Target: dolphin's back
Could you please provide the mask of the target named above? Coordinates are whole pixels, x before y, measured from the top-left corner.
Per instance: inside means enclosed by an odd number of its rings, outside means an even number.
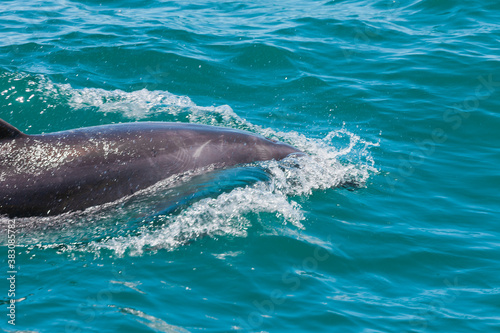
[[[39,135],[26,135],[2,120],[0,126],[0,213],[13,216],[51,215],[78,210],[116,200],[152,185],[173,175],[194,170],[200,170],[209,166],[219,168],[268,159],[280,159],[299,150],[288,145],[274,142],[253,134],[237,130],[203,125],[175,123],[133,123],[92,127]]]

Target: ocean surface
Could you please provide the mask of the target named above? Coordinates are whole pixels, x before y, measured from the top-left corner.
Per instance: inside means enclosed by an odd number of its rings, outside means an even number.
[[[21,1],[13,0],[0,2],[0,117],[30,135],[97,125],[141,121],[168,121],[208,124],[246,130],[289,143],[308,153],[307,157],[245,165],[188,178],[173,188],[161,183],[137,195],[100,207],[56,217],[14,219],[0,217],[0,330],[10,332],[500,332],[500,2],[493,0],[460,2],[447,0],[373,1],[350,0],[214,1],[67,0]],[[7,228],[14,223],[16,232],[14,296],[10,297]],[[14,312],[9,309],[11,299],[16,299]]]

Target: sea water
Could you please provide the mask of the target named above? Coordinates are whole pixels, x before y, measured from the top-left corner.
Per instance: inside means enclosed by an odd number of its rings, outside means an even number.
[[[208,1],[56,0],[23,2],[13,0],[0,3],[0,117],[30,135],[96,125],[142,121],[169,121],[206,124],[245,130],[292,144],[307,153],[306,157],[259,163],[197,175],[183,175],[160,183],[136,195],[99,207],[55,217],[15,219],[0,217],[1,329],[9,332],[500,332],[500,172],[500,4],[496,1],[470,1],[461,3],[446,0],[382,1],[341,0],[337,1]]]

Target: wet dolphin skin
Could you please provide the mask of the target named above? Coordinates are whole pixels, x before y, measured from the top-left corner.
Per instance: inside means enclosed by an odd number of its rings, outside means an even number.
[[[223,168],[246,163],[275,159],[280,160],[293,153],[301,153],[298,149],[287,144],[271,140],[248,132],[227,128],[185,123],[143,122],[91,127],[39,135],[27,135],[0,119],[0,215],[16,217],[55,215],[70,211],[82,210],[89,207],[111,202],[145,188],[171,176],[193,170],[202,170],[206,168]]]

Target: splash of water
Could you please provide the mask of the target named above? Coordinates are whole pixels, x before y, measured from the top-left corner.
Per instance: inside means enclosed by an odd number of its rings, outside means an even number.
[[[93,108],[100,112],[116,112],[132,119],[143,119],[157,113],[169,116],[172,121],[185,121],[243,129],[292,144],[309,155],[300,157],[289,157],[281,161],[269,161],[257,163],[268,175],[268,180],[248,184],[190,203],[179,212],[162,214],[148,217],[152,199],[161,200],[169,195],[173,183],[183,182],[184,178],[170,179],[145,191],[142,197],[129,207],[126,203],[129,197],[114,203],[59,217],[25,219],[26,225],[42,225],[51,226],[56,232],[47,232],[51,227],[45,227],[43,232],[35,232],[21,240],[32,246],[62,248],[66,251],[84,250],[99,253],[104,250],[110,250],[119,255],[141,255],[145,251],[161,249],[174,249],[194,239],[205,236],[216,237],[224,236],[245,237],[253,222],[265,224],[263,216],[272,215],[283,224],[289,223],[298,229],[303,229],[305,216],[302,208],[295,197],[306,197],[318,189],[322,190],[346,185],[363,186],[371,173],[378,172],[369,150],[378,143],[370,142],[344,128],[329,132],[324,138],[310,138],[297,132],[281,132],[255,125],[238,116],[229,106],[199,107],[186,96],[177,96],[167,92],[142,90],[130,92],[89,88],[75,89],[68,84],[57,84],[44,77],[37,79],[36,92],[64,101],[75,110]],[[7,218],[0,218],[0,225],[8,223]],[[63,222],[65,228],[54,228]]]

